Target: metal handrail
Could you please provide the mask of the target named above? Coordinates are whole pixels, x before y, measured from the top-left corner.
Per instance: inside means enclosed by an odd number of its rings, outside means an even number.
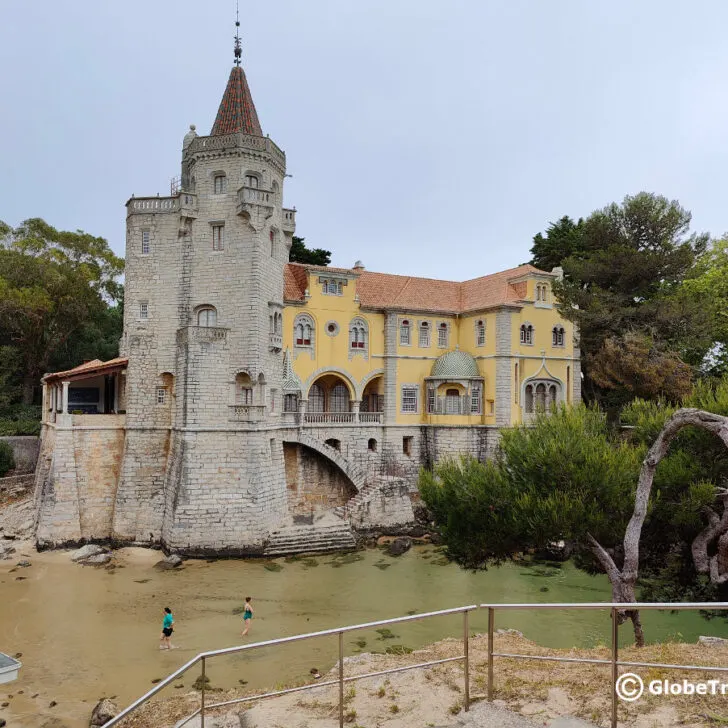
[[[728,672],[728,667],[679,665],[622,661],[618,660],[618,639],[619,613],[628,610],[728,610],[728,603],[716,602],[648,603],[593,602],[589,603],[484,603],[352,625],[200,653],[159,683],[105,724],[103,728],[112,728],[196,664],[202,664],[201,696],[200,707],[177,725],[181,726],[199,714],[202,728],[205,724],[205,713],[211,709],[328,686],[339,684],[339,726],[344,727],[344,684],[348,682],[452,662],[463,661],[464,673],[464,710],[468,712],[470,705],[469,654],[469,613],[481,609],[488,609],[488,664],[487,699],[493,701],[494,657],[516,659],[610,665],[612,669],[612,704],[611,727],[617,728],[618,705],[616,688],[619,667],[653,667],[667,669]],[[210,704],[206,704],[205,683],[206,661],[211,658],[269,646],[278,645],[333,635],[338,637],[338,677],[334,679]],[[611,645],[612,659],[572,658],[494,652],[495,610],[525,610],[581,609],[609,609],[611,613],[612,634]],[[463,655],[357,675],[344,676],[344,635],[349,632],[394,624],[417,621],[433,617],[453,614],[463,614]]]
[[[487,697],[488,701],[493,701],[493,688],[494,658],[499,657],[514,659],[525,659],[541,661],[564,662],[611,665],[611,728],[617,728],[618,714],[618,701],[617,684],[620,667],[640,667],[702,671],[728,672],[728,668],[705,666],[673,665],[661,663],[649,663],[622,661],[618,660],[618,643],[619,613],[626,611],[659,610],[723,610],[728,609],[728,603],[712,602],[687,602],[675,603],[635,602],[631,603],[617,602],[605,603],[586,603],[480,604],[480,608],[488,610],[488,663]],[[524,610],[522,609],[537,610],[568,609],[609,609],[611,614],[611,660],[591,658],[569,658],[539,655],[494,652],[494,627],[496,610]]]
[[[164,679],[105,724],[102,728],[111,728],[134,712],[151,698],[197,663],[202,664],[201,697],[201,707],[185,719],[179,726],[183,725],[197,715],[201,716],[201,728],[204,728],[205,711],[213,708],[282,695],[293,692],[321,687],[326,685],[339,684],[339,722],[342,728],[344,723],[343,683],[375,676],[399,672],[411,669],[461,660],[465,660],[465,671],[464,710],[470,710],[468,648],[469,644],[468,625],[468,612],[478,610],[477,604],[425,613],[364,623],[275,639],[239,646],[209,651],[201,653]],[[206,659],[274,645],[286,644],[303,640],[332,635],[338,635],[339,657],[339,675],[337,680],[315,683],[308,685],[246,697],[209,705],[205,704],[205,678]],[[344,678],[343,669],[344,651],[343,646],[343,638],[345,634],[353,631],[400,623],[416,621],[436,616],[463,614],[463,629],[464,655],[425,663]]]

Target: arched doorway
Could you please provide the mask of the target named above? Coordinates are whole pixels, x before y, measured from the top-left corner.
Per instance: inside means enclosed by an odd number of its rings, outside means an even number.
[[[344,423],[353,422],[353,414],[351,406],[353,395],[352,385],[336,373],[329,373],[319,377],[311,384],[308,394],[308,406],[305,418],[306,423]]]
[[[383,412],[384,404],[384,381],[382,375],[378,375],[370,380],[366,385],[363,392],[360,409],[360,413],[371,415],[379,415]],[[375,421],[379,421],[379,417],[371,417]],[[362,421],[366,421],[367,417],[362,417]]]

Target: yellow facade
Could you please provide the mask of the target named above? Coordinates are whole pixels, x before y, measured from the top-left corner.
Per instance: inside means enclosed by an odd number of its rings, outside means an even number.
[[[283,346],[291,358],[293,370],[298,377],[305,412],[341,411],[347,404],[338,399],[333,410],[327,394],[335,384],[345,384],[349,398],[349,411],[390,413],[382,422],[399,425],[497,425],[522,423],[545,401],[549,405],[574,402],[575,393],[580,397],[579,351],[574,344],[574,326],[560,315],[550,287],[554,276],[530,268],[514,269],[514,284],[519,292],[518,300],[507,300],[482,309],[462,312],[410,309],[372,303],[361,285],[361,269],[331,269],[342,284],[335,294],[326,291],[327,268],[306,266],[306,288],[301,300],[286,300],[283,321]],[[455,374],[432,378],[433,366],[445,353],[458,351],[477,364],[476,376],[462,378]],[[366,325],[364,348],[354,348],[351,322],[361,319]],[[308,316],[313,323],[312,340],[302,339],[295,327]],[[404,400],[407,387],[416,389],[416,405]],[[368,399],[371,393],[397,398],[395,403]],[[402,328],[409,323],[409,344]],[[531,328],[531,335],[522,333],[522,326]],[[367,273],[370,280],[383,274]],[[421,333],[424,324],[430,335]]]

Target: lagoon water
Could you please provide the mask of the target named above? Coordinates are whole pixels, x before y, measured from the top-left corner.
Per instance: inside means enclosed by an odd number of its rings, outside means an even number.
[[[509,564],[476,574],[445,563],[433,547],[417,547],[396,559],[374,549],[346,557],[327,555],[292,562],[252,560],[189,561],[178,571],[156,571],[152,565],[161,558],[159,552],[128,548],[116,553],[120,568],[110,571],[73,564],[67,552],[28,553],[33,566],[10,571],[23,557],[0,563],[0,650],[9,654],[22,653],[20,680],[0,687],[0,702],[11,703],[0,711],[11,727],[36,728],[54,716],[69,728],[86,728],[92,707],[102,696],[114,696],[121,707],[148,690],[155,679],[162,678],[201,651],[381,619],[481,602],[550,602],[609,601],[611,592],[605,576],[588,576],[568,563],[558,569]],[[311,667],[328,670],[337,658],[337,638],[333,636],[224,658],[209,663],[207,672],[216,687],[233,687],[244,679],[250,687],[268,687],[307,676]],[[528,610],[499,615],[495,627],[513,627],[540,644],[553,647],[592,646],[609,641],[610,620],[607,611],[560,612]],[[393,643],[415,648],[448,636],[462,635],[462,617],[441,617],[391,628],[397,638],[385,640],[374,629],[346,636],[346,652],[383,650]],[[651,613],[642,615],[648,641],[679,639],[694,642],[701,633],[728,637],[728,624],[723,620],[706,621],[695,612]],[[174,651],[158,651],[163,606],[172,607],[175,617]],[[241,618],[233,613],[250,594],[255,610],[250,637],[241,638]],[[486,612],[470,615],[471,631],[487,631]],[[200,671],[195,669],[181,679],[187,690]],[[631,628],[626,624],[621,633],[624,643],[631,641]],[[170,687],[162,695],[175,694]]]

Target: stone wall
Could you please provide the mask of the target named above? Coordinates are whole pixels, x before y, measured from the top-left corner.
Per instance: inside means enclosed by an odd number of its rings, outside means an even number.
[[[13,450],[16,465],[15,469],[18,474],[32,473],[35,469],[40,449],[40,438],[35,436],[1,436],[0,441],[8,443]]]

